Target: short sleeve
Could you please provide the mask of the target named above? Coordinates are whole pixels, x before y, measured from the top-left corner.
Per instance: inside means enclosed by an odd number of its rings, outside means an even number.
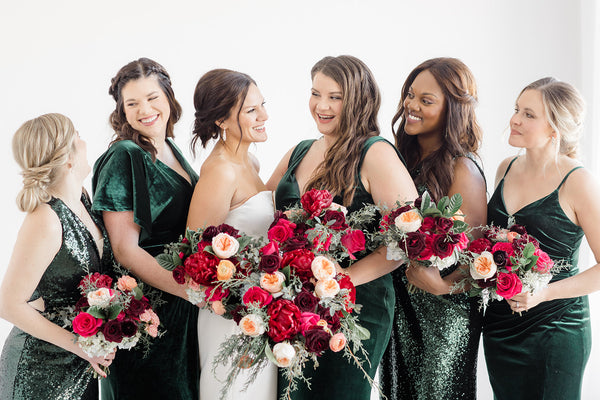
[[[92,180],[93,202],[92,209],[97,212],[106,211],[120,212],[125,211],[134,211],[134,222],[141,227],[140,241],[151,236],[152,219],[147,178],[147,163],[152,161],[149,154],[130,140],[116,142],[96,161]]]

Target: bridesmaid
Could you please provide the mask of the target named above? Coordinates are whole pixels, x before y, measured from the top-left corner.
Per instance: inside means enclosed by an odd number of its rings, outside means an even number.
[[[591,332],[587,294],[600,290],[600,264],[579,273],[577,253],[584,234],[597,260],[600,256],[600,187],[592,176],[576,158],[579,138],[584,114],[584,101],[573,86],[552,78],[543,78],[525,87],[517,99],[515,112],[510,121],[509,145],[525,149],[524,154],[504,160],[497,170],[495,191],[488,205],[488,222],[505,228],[513,224],[523,225],[529,234],[538,239],[541,248],[555,261],[565,260],[569,267],[555,275],[547,288],[533,293],[521,293],[508,300],[491,302],[485,313],[483,332],[484,350],[491,384],[496,399],[580,399],[584,369],[591,349]]]
[[[347,207],[349,212],[359,210],[365,203],[392,206],[398,201],[410,201],[417,197],[417,192],[400,156],[391,144],[379,136],[377,117],[380,104],[380,93],[372,74],[363,62],[353,56],[323,57],[311,70],[312,86],[309,104],[310,111],[322,136],[319,140],[305,140],[290,150],[281,161],[267,184],[268,189],[276,189],[276,208],[280,210],[299,202],[301,195],[312,188],[327,189],[335,196],[334,201]],[[356,303],[364,305],[360,314],[360,323],[371,332],[371,338],[363,342],[371,363],[362,365],[373,378],[389,337],[392,323],[394,294],[390,272],[398,266],[398,262],[386,260],[386,248],[380,248],[346,269],[357,288]],[[303,383],[299,382],[299,389],[292,394],[293,399],[331,399],[336,398],[369,399],[371,388],[362,371],[339,354],[329,352],[319,358],[319,367],[316,371],[311,364],[303,371],[310,379],[312,391]],[[280,392],[288,382],[280,378]]]
[[[90,366],[101,376],[107,376],[99,366],[109,366],[115,354],[111,354],[105,358],[87,356],[73,339],[73,333],[63,328],[63,320],[58,313],[66,308],[74,306],[81,297],[78,286],[84,274],[96,272],[105,273],[112,265],[112,254],[107,235],[99,216],[92,214],[89,196],[82,189],[84,179],[91,171],[86,154],[86,144],[79,136],[70,119],[60,114],[46,114],[26,122],[18,129],[13,138],[13,154],[22,171],[24,185],[17,198],[19,209],[27,213],[17,237],[12,256],[0,289],[0,316],[15,325],[5,343],[0,360],[0,399],[98,399],[98,382],[88,370]]]
[[[116,108],[109,117],[116,136],[109,148],[95,163],[92,184],[94,192],[94,210],[102,211],[104,219],[117,261],[145,282],[161,290],[164,304],[156,310],[167,333],[152,343],[149,354],[145,356],[138,350],[124,351],[113,365],[108,379],[102,382],[102,399],[139,399],[146,398],[197,399],[199,372],[197,342],[197,308],[188,302],[183,287],[175,282],[171,272],[161,268],[154,257],[163,251],[164,244],[176,241],[185,230],[187,213],[197,176],[173,141],[173,126],[181,116],[181,108],[174,96],[169,75],[161,65],[147,58],[142,58],[124,66],[112,80],[109,92],[116,101]]]
[[[252,237],[266,237],[268,228],[273,221],[274,209],[272,192],[268,190],[258,174],[259,168],[258,160],[248,151],[250,144],[267,140],[265,123],[268,117],[264,104],[264,99],[254,80],[246,74],[225,69],[217,69],[208,72],[201,77],[194,92],[195,119],[192,149],[199,140],[204,148],[213,139],[217,139],[213,149],[203,164],[190,206],[187,222],[188,228],[193,229],[225,223]],[[226,379],[227,369],[221,366],[213,372],[213,361],[218,352],[220,344],[230,336],[239,332],[238,324],[202,308],[199,313],[198,326],[201,370],[200,391],[201,400],[219,399],[222,386]],[[276,400],[277,367],[269,362],[256,377],[253,383],[244,392],[243,387],[250,374],[240,374],[225,399],[247,399]]]
[[[438,269],[413,265],[401,267],[392,273],[396,296],[394,324],[390,341],[381,365],[381,380],[385,395],[391,399],[476,399],[476,366],[482,317],[480,313],[477,298],[471,298],[465,293],[449,293],[454,283],[463,278],[461,270],[456,268],[443,271],[443,279]],[[486,186],[483,172],[475,160],[481,139],[481,131],[475,115],[477,92],[475,80],[469,68],[456,58],[435,58],[423,62],[410,73],[403,86],[398,110],[391,123],[398,148],[405,160],[420,194],[426,189],[434,200],[460,193],[463,198],[462,210],[467,223],[474,227],[486,224]],[[424,290],[408,293],[406,286],[408,282]],[[397,132],[394,127],[400,119]]]

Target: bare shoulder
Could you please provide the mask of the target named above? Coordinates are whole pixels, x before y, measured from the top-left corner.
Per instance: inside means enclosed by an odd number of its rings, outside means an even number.
[[[217,155],[218,156],[209,156],[202,165],[200,171],[199,180],[206,181],[232,182],[237,179],[236,167],[230,162],[224,158]]]
[[[484,178],[479,168],[476,164],[475,161],[467,157],[459,157],[455,160],[454,171],[454,179],[467,180],[473,182],[484,182]]]
[[[504,176],[511,162],[517,157],[519,156],[514,156],[514,155],[504,159],[499,165],[496,171],[496,173],[494,187],[496,187],[500,181]]]
[[[385,141],[378,141],[370,146],[365,155],[364,162],[365,167],[375,167],[379,168],[384,167],[386,168],[390,166],[390,163],[402,163],[394,147],[389,142]]]
[[[43,246],[51,250],[58,251],[62,242],[62,226],[57,214],[52,209],[48,204],[41,204],[32,212],[27,214],[19,231],[17,242],[29,242],[32,247]]]

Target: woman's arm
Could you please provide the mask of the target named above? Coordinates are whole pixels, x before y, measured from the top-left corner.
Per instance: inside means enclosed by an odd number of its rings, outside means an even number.
[[[287,170],[292,153],[295,148],[295,146],[288,151],[280,161],[277,166],[270,178],[266,183],[267,189],[271,191],[275,191],[280,181]]]
[[[375,204],[388,209],[394,207],[397,200],[402,203],[414,200],[418,195],[411,177],[392,146],[384,142],[377,142],[370,147],[364,159],[361,174],[365,186],[372,196]],[[348,267],[346,271],[355,285],[363,284],[376,279],[392,271],[401,264],[397,261],[386,260],[386,247],[380,247],[379,249]]]
[[[62,239],[62,229],[59,219],[49,206],[44,204],[39,206],[35,211],[27,215],[19,232],[7,270],[0,288],[0,317],[12,323],[23,331],[39,339],[46,341],[64,349],[88,361],[96,372],[102,376],[107,377],[99,364],[108,366],[114,357],[114,353],[110,354],[106,360],[102,357],[88,357],[74,340],[74,334],[44,318],[29,302],[31,296],[49,265],[61,247]],[[42,301],[34,302],[43,311],[43,298]]]
[[[103,218],[109,237],[114,254],[116,260],[143,281],[150,285],[187,300],[188,298],[183,286],[176,283],[171,272],[161,267],[153,256],[140,247],[138,243],[141,227],[134,222],[133,211],[114,212],[110,211],[103,211]]]
[[[575,171],[566,182],[561,192],[572,206],[575,213],[578,225],[582,227],[589,245],[595,257],[596,264],[590,268],[574,276],[551,283],[548,287],[533,294],[525,292],[519,294],[507,301],[514,311],[522,311],[527,310],[545,301],[582,296],[600,290],[600,251],[600,207],[598,203],[600,196],[600,187],[592,175],[586,169]],[[555,229],[562,229],[558,225]]]

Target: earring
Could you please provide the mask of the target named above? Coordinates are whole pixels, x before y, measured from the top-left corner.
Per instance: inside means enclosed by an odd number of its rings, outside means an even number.
[[[554,136],[553,135],[551,141],[553,146],[556,145],[556,137]]]
[[[225,141],[226,141],[226,128],[223,128],[223,130],[221,136],[222,140]]]

